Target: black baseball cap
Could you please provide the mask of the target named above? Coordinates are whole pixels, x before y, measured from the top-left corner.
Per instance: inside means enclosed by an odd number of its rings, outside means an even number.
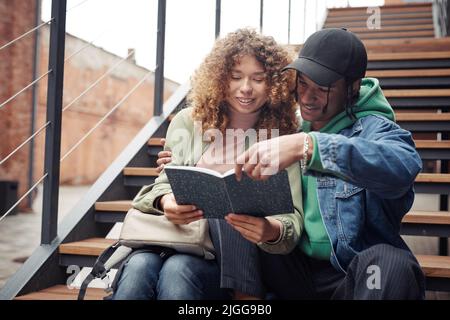
[[[318,85],[327,87],[341,78],[348,78],[356,80],[365,76],[367,65],[367,53],[363,43],[356,35],[344,28],[327,28],[314,33],[307,39],[302,48],[297,59],[282,70],[290,69],[294,69],[304,74]]]

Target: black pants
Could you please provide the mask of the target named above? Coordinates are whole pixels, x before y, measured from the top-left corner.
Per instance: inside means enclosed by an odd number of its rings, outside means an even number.
[[[329,261],[322,261],[311,258],[302,253],[300,249],[296,249],[288,255],[273,255],[261,251],[260,257],[264,284],[269,292],[273,293],[277,299],[365,299],[378,299],[382,300],[401,299],[425,299],[425,280],[424,275],[417,261],[411,252],[393,247],[385,244],[380,244],[363,251],[356,255],[347,268],[347,275],[334,269]]]

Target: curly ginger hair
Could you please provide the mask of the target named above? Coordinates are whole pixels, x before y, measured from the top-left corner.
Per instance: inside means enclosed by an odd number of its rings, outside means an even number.
[[[229,123],[229,118],[226,111],[228,107],[226,99],[231,78],[231,71],[240,58],[246,55],[251,55],[264,66],[268,100],[263,106],[255,129],[267,129],[270,136],[271,129],[279,129],[279,134],[282,135],[297,132],[298,122],[295,115],[296,105],[295,99],[292,93],[292,89],[295,85],[295,74],[289,70],[282,72],[282,68],[289,64],[292,60],[290,53],[285,49],[276,43],[272,37],[262,35],[251,29],[239,29],[229,34],[223,39],[217,40],[212,50],[194,74],[192,78],[192,88],[187,98],[188,105],[193,107],[193,117],[195,121],[201,121],[203,133],[209,129],[219,129],[223,134]]]

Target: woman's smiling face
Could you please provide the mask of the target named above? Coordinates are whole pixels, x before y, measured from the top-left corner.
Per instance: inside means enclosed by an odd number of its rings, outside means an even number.
[[[231,70],[231,74],[228,92],[226,100],[230,108],[237,112],[248,114],[258,111],[266,102],[268,98],[266,76],[264,68],[261,63],[257,61],[255,57],[250,55],[244,55],[238,59],[238,60]]]

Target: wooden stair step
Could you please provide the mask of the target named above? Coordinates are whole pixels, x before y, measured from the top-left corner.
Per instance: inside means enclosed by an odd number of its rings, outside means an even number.
[[[449,183],[450,181],[450,174],[419,174],[416,180],[416,181],[425,182],[436,182]],[[154,177],[159,175],[156,170],[156,168],[125,168],[124,171],[126,170],[127,171],[126,175],[143,176],[150,176]],[[426,180],[431,180],[429,181],[424,181]]]
[[[440,97],[450,97],[450,89],[387,89],[383,91],[385,97],[390,98],[408,98],[425,97],[429,98]]]
[[[117,241],[113,239],[97,238],[89,238],[89,239],[61,244],[59,247],[59,254],[75,255],[94,256],[99,256],[104,250]]]
[[[382,20],[383,27],[389,26],[410,25],[417,25],[433,23],[433,19],[430,17],[421,17],[414,19],[399,19],[395,20],[395,19],[391,20],[391,19]],[[354,19],[345,21],[345,19],[341,21],[326,21],[324,24],[324,28],[337,28],[344,27],[348,28],[355,27],[363,27],[367,26],[367,17],[365,20],[361,19],[353,20]]]
[[[126,167],[128,168],[124,168],[124,175],[129,176],[145,176],[156,177],[160,174],[157,172],[157,168],[136,167],[135,167]]]
[[[427,277],[450,278],[450,257],[448,256],[421,255],[415,255],[423,271]]]
[[[64,285],[57,285],[52,287],[35,292],[31,293],[21,296],[15,298],[15,300],[77,300],[79,290],[76,288],[71,289]],[[86,292],[85,300],[101,300],[108,295],[103,289],[97,288],[88,288]]]
[[[430,12],[421,12],[405,13],[401,13],[383,14],[382,19],[383,23],[389,20],[396,20],[401,21],[399,20],[420,19],[431,19],[433,18],[431,10]],[[328,16],[325,22],[325,24],[352,21],[367,21],[367,19],[372,14],[367,13],[363,14],[358,14],[350,16]]]
[[[435,36],[434,31],[435,30],[427,30],[419,31],[409,30],[411,31],[393,32],[385,32],[381,31],[377,32],[355,32],[358,36],[360,39],[364,39],[387,38],[396,38],[417,37],[415,38],[424,37],[429,37],[433,38]]]
[[[368,70],[366,73],[366,77],[385,78],[413,77],[443,77],[450,76],[450,67],[445,69],[411,69],[389,70]]]
[[[420,24],[418,25],[414,25],[392,26],[384,26],[383,28],[379,29],[369,29],[367,26],[363,27],[358,27],[348,28],[348,30],[354,33],[358,33],[363,32],[361,33],[380,32],[387,32],[385,33],[396,31],[405,31],[430,30],[434,30],[434,28],[433,24]]]
[[[417,176],[415,182],[428,183],[450,183],[450,174],[436,173],[422,173]]]
[[[406,39],[373,39],[363,40],[363,42],[369,54],[370,53],[405,52],[417,52],[450,51],[450,37],[443,37],[445,38],[424,39],[426,38]]]
[[[450,257],[443,256],[421,255],[415,255],[422,269],[427,277],[442,278],[450,278]],[[78,295],[78,288],[70,289],[65,285],[57,285],[52,287],[14,298],[17,300],[76,300]],[[108,295],[103,289],[97,288],[88,288],[86,293],[85,300],[101,300]]]
[[[411,4],[391,5],[387,5],[380,7],[380,14],[399,13],[405,13],[429,11],[432,8],[430,3],[424,3],[426,4],[419,3],[421,4]],[[367,7],[348,7],[344,8],[333,8],[328,10],[328,16],[340,16],[348,14],[367,14]]]
[[[369,55],[379,53],[400,53],[407,54],[411,52],[421,52],[424,54],[427,52],[431,52],[450,51],[450,37],[443,38],[410,38],[388,39],[362,39]],[[291,50],[295,52],[299,52],[303,44],[286,45]],[[362,27],[366,27],[365,23]]]
[[[430,122],[430,121],[434,122],[441,121],[443,122],[450,121],[450,113],[421,113],[397,112],[396,115],[396,121],[419,121]]]
[[[450,141],[435,141],[435,144],[432,144],[433,140],[416,140],[416,146],[420,146],[422,148],[448,148],[450,143]],[[160,141],[160,138],[153,138],[149,141],[148,145],[155,147],[162,147],[162,145]],[[396,121],[400,121],[405,120],[405,118],[407,117],[401,117],[400,116],[401,120],[399,120],[398,115],[396,115]],[[440,119],[437,121],[446,121],[450,120],[450,113],[446,114],[448,120],[444,120]],[[423,120],[423,118],[417,117],[416,120],[421,121],[425,121],[427,120]],[[406,120],[413,120],[410,118]],[[431,120],[435,121],[437,120],[433,119]],[[416,114],[419,115],[421,114]],[[435,115],[434,113],[433,116]],[[439,117],[434,117],[437,118]]]
[[[426,140],[415,140],[416,148],[419,149],[446,149],[450,148],[450,141],[427,140]]]
[[[124,180],[124,185],[128,187],[136,187],[140,188],[146,185],[152,184],[159,175],[157,168],[141,167],[127,167],[123,170]],[[154,153],[151,155],[155,156],[158,155]]]
[[[450,183],[450,174],[419,174],[417,178],[416,177],[416,182],[425,183]],[[157,172],[157,168],[142,168],[137,167],[133,168],[125,168],[123,173],[127,176],[144,177],[156,177],[160,174]]]
[[[151,138],[148,143],[149,146],[156,147],[162,147],[163,145],[161,143],[161,138]]]
[[[435,224],[445,224],[450,225],[450,212],[446,211],[411,211],[404,216],[403,222],[410,223]],[[95,207],[96,211],[116,212],[120,212],[124,214],[131,208],[132,202],[131,200],[124,200],[120,201],[96,202]]]
[[[426,275],[430,277],[441,277],[450,278],[450,257],[429,256],[423,255],[418,255],[417,257]],[[92,255],[93,250],[95,247],[95,251],[98,255],[106,249],[107,247],[115,242],[115,240],[109,239],[93,238],[81,241],[65,244],[66,246],[70,245],[71,250],[64,254],[88,255]],[[88,242],[91,245],[87,245]]]
[[[114,201],[96,202],[95,205],[95,210],[97,211],[101,211],[118,212],[127,211],[131,208],[132,200],[120,200],[118,201]]]
[[[403,219],[401,223],[424,224],[431,224],[450,225],[450,211],[411,211],[406,214]]]
[[[371,61],[387,61],[398,60],[402,61],[409,60],[422,60],[445,59],[450,59],[450,51],[446,51],[412,52],[392,52],[372,53],[368,52],[368,59],[371,63]]]

